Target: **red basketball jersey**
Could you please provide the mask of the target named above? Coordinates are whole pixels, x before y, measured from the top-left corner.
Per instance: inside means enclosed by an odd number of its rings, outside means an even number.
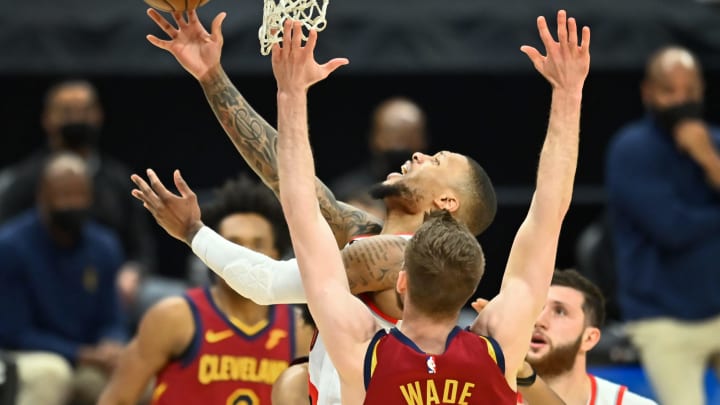
[[[196,288],[188,291],[185,296],[191,308],[196,327],[192,342],[180,358],[168,364],[158,375],[152,403],[156,405],[196,404],[261,405],[270,405],[272,385],[282,371],[287,368],[295,353],[294,316],[292,307],[288,305],[269,306],[268,323],[258,331],[244,330],[234,324],[220,311],[207,288]]]
[[[366,393],[365,404],[410,405],[440,404],[489,405],[516,405],[517,395],[507,384],[504,374],[504,359],[500,347],[493,339],[480,336],[456,327],[448,336],[445,353],[434,355],[426,354],[396,328],[391,329],[389,333],[381,330],[377,333],[369,345],[365,360],[365,381]]]

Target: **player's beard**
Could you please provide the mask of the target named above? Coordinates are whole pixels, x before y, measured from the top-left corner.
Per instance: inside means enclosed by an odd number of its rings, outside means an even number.
[[[378,200],[383,200],[389,197],[400,197],[406,199],[412,199],[412,193],[410,189],[404,184],[398,182],[393,184],[376,183],[375,185],[371,186],[369,192],[371,197]]]
[[[571,370],[575,363],[582,341],[582,334],[577,339],[577,340],[569,344],[553,347],[547,354],[540,358],[528,361],[534,369],[538,375],[545,379],[555,377]]]

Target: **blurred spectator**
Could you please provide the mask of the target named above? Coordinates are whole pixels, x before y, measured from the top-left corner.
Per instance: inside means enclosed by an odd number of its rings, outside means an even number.
[[[345,201],[358,190],[365,190],[379,182],[384,180],[390,172],[400,172],[400,166],[411,158],[412,152],[426,152],[428,145],[428,136],[426,130],[426,117],[422,109],[414,101],[401,97],[393,97],[382,102],[375,108],[372,118],[372,126],[368,139],[368,147],[371,154],[370,160],[362,165],[336,177],[328,185],[338,200]]]
[[[111,230],[90,220],[88,215],[93,195],[89,169],[84,160],[78,156],[66,152],[51,156],[42,172],[37,195],[37,206],[8,221],[0,229],[0,347],[12,351],[17,365],[20,384],[18,405],[63,404],[70,398],[74,404],[94,404],[105,384],[127,335],[115,280],[123,259],[120,243]]]
[[[720,356],[720,297],[717,290],[720,285],[720,201],[717,146],[720,142],[720,129],[705,122],[702,117],[704,85],[701,69],[696,57],[685,48],[667,47],[656,52],[649,59],[641,89],[643,102],[647,110],[645,117],[622,128],[609,145],[606,166],[608,204],[616,260],[619,303],[629,336],[639,351],[642,364],[662,405],[706,404],[703,384],[706,367],[714,361],[717,369]]]
[[[142,273],[153,272],[156,264],[156,250],[149,218],[142,208],[136,204],[130,194],[132,183],[130,179],[131,171],[122,163],[102,154],[97,147],[103,124],[103,111],[96,89],[90,82],[83,80],[69,80],[57,83],[48,90],[45,97],[41,123],[47,138],[47,146],[15,165],[4,169],[0,174],[0,223],[33,206],[38,182],[44,161],[50,153],[57,151],[70,151],[76,153],[86,160],[93,182],[93,203],[91,215],[97,222],[113,229],[120,238],[126,259],[118,278],[123,302],[129,306],[136,305]]]

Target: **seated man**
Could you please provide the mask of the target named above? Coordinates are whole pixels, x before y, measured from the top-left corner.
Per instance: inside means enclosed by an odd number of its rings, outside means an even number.
[[[20,380],[19,405],[53,404],[62,405],[68,397],[78,404],[94,404],[103,388],[126,338],[125,322],[115,282],[118,269],[124,264],[120,242],[112,231],[87,219],[92,202],[92,183],[85,160],[73,154],[61,153],[50,157],[42,173],[36,208],[22,214],[0,228],[0,347],[14,352]]]

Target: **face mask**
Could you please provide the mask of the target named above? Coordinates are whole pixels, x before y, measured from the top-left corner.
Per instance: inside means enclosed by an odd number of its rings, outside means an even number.
[[[98,130],[96,127],[86,123],[79,122],[64,124],[60,129],[60,134],[63,140],[64,145],[69,148],[72,149],[89,146],[93,146],[96,142],[98,137]]]
[[[703,107],[702,103],[696,102],[688,102],[661,109],[651,109],[652,113],[658,126],[669,133],[672,133],[677,125],[682,121],[688,119],[698,119],[702,118],[703,112]]]
[[[79,239],[83,227],[89,215],[88,209],[62,209],[60,210],[52,210],[49,215],[51,224],[53,227],[69,235],[74,239]]]
[[[392,172],[400,172],[400,168],[404,163],[412,158],[413,151],[406,149],[393,149],[376,154],[373,159],[372,164],[372,171],[377,180],[384,180],[387,175]]]

